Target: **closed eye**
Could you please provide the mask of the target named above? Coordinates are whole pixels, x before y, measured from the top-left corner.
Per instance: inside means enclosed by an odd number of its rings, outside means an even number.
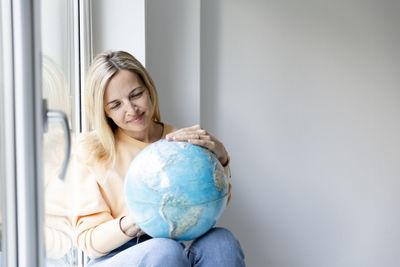
[[[131,94],[129,97],[130,99],[134,99],[139,97],[143,94],[144,90],[142,91],[141,91],[135,94]]]
[[[117,109],[120,105],[120,103],[119,102],[115,102],[111,105],[110,109]]]

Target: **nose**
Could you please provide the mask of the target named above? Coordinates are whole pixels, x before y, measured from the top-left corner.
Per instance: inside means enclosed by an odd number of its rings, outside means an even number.
[[[126,104],[125,102],[125,109],[126,115],[135,115],[137,107],[135,104],[129,101],[128,100]]]

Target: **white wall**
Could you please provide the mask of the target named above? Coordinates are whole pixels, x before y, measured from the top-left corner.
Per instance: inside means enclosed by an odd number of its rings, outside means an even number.
[[[94,57],[98,54],[107,50],[123,50],[132,54],[144,65],[146,64],[145,59],[145,14],[144,12],[145,0],[115,0],[111,1],[107,0],[96,0],[92,2],[92,23],[93,53]]]
[[[147,68],[156,84],[160,102],[160,107],[162,120],[167,123],[172,124],[179,128],[189,126],[200,123],[200,0],[171,0],[167,1],[163,0],[146,0],[146,56]]]
[[[224,141],[231,155],[233,192],[232,203],[223,216],[221,224],[227,226],[238,236],[245,251],[248,266],[323,267],[400,267],[400,135],[400,6],[398,1],[321,1],[309,0],[251,1],[202,0],[201,69],[201,123]]]

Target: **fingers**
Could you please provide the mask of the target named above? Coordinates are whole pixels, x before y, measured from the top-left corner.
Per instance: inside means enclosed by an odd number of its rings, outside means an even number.
[[[189,139],[188,142],[192,144],[201,146],[206,148],[213,152],[214,152],[215,148],[215,142],[211,140],[195,139]]]
[[[167,140],[172,141],[187,141],[190,139],[202,139],[204,138],[206,140],[210,139],[210,135],[203,129],[202,129],[200,125],[195,125],[195,126],[184,128],[168,134],[166,137]]]
[[[141,230],[137,233],[137,236],[141,236],[145,234],[147,234]]]
[[[135,237],[141,230],[134,222],[131,216],[125,216],[121,217],[119,222],[121,231],[128,236],[133,237]]]
[[[201,146],[208,149],[214,153],[222,164],[226,162],[227,154],[223,144],[218,140],[210,134],[199,125],[195,125],[190,127],[180,129],[167,135],[166,138],[169,141],[186,141],[192,144]]]
[[[214,152],[216,143],[214,138],[205,130],[199,125],[194,126],[180,129],[180,130],[174,132],[167,135],[166,138],[169,141],[186,141],[192,144],[198,145],[206,148]]]
[[[172,136],[184,133],[185,132],[192,132],[201,131],[203,130],[201,126],[199,125],[194,125],[194,126],[183,128],[180,129],[167,135],[168,136]]]
[[[199,140],[212,140],[211,136],[209,135],[198,132],[192,132],[188,133],[182,133],[177,135],[169,136],[167,139],[170,141],[180,141]]]

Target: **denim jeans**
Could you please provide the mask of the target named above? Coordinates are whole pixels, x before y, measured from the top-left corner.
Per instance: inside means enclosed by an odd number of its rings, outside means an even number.
[[[212,228],[210,231],[192,242],[190,246],[185,247],[182,243],[166,238],[151,238],[147,236],[138,242],[134,239],[114,250],[107,255],[97,259],[89,261],[88,266],[101,267],[119,266],[132,267],[144,267],[148,266],[157,267],[188,267],[192,266],[201,267],[240,267],[245,265],[243,252],[238,241],[231,232],[223,228]]]

